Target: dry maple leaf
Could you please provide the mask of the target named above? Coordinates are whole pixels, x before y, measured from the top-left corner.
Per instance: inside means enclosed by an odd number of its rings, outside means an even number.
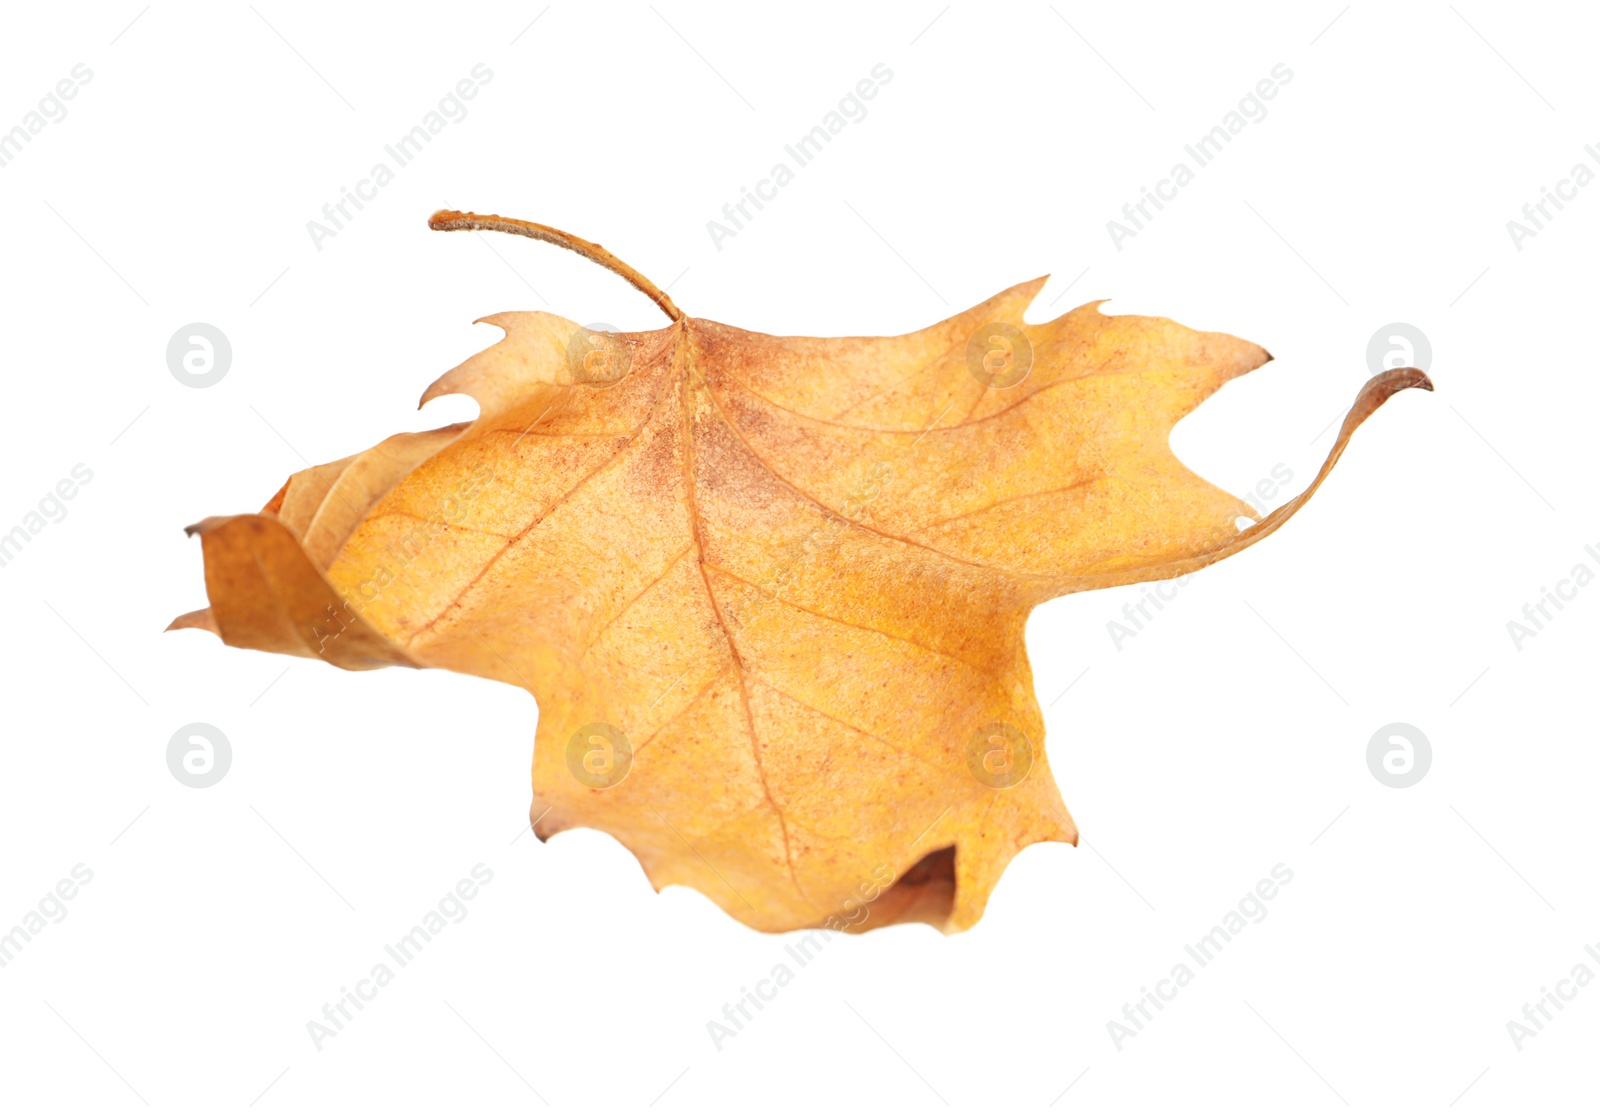
[[[1251,506],[1193,475],[1168,449],[1170,428],[1222,385],[1271,358],[1257,345],[1157,318],[1102,315],[1093,303],[1039,325],[1022,318],[1046,279],[1020,284],[953,318],[903,337],[830,339],[774,337],[685,316],[657,287],[597,245],[527,222],[441,211],[431,227],[518,232],[577,251],[627,277],[673,320],[662,330],[608,335],[541,311],[488,316],[506,337],[438,379],[421,400],[464,392],[482,407],[475,422],[390,438],[366,452],[295,474],[261,512],[199,522],[210,606],[172,624],[210,629],[231,645],[320,658],[344,668],[441,667],[520,685],[538,700],[531,815],[540,838],[576,825],[606,830],[637,855],[653,885],[689,884],[755,929],[857,928],[920,919],[952,932],[975,924],[1007,862],[1027,844],[1078,838],[1048,768],[1023,631],[1030,609],[1059,594],[1188,574],[1257,542],[1294,514],[1327,475],[1355,428],[1397,390],[1432,386],[1418,369],[1390,370],[1366,382],[1311,488],[1241,532]]]

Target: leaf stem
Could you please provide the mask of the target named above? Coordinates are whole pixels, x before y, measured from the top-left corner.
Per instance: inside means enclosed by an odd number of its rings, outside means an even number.
[[[685,316],[665,292],[632,267],[601,246],[555,228],[514,218],[440,209],[429,218],[430,229],[445,231],[472,230],[488,230],[524,236],[570,250],[616,273],[653,300],[672,321],[679,321]]]

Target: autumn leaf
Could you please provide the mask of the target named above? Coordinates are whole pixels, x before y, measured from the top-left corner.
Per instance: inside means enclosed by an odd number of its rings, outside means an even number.
[[[324,659],[349,670],[392,665],[445,668],[522,686],[538,701],[531,814],[540,838],[579,825],[607,831],[637,855],[653,885],[693,885],[746,925],[771,932],[817,925],[851,929],[919,919],[953,932],[976,923],[1004,867],[1025,845],[1078,839],[1051,775],[1023,634],[1030,609],[1060,594],[1188,574],[1257,542],[1290,518],[1324,480],[1357,426],[1397,390],[1432,386],[1418,369],[1386,371],[1363,386],[1311,488],[1267,517],[1183,467],[1167,444],[1172,426],[1225,383],[1271,358],[1257,345],[1158,318],[1104,315],[1091,303],[1041,325],[1023,321],[1045,278],[1020,284],[953,318],[903,337],[826,339],[770,336],[684,315],[661,290],[597,245],[523,221],[442,211],[433,228],[513,231],[575,250],[616,271],[656,300],[672,323],[659,331],[599,334],[546,312],[509,312],[485,318],[506,336],[438,379],[421,400],[466,393],[481,406],[474,422],[390,438],[365,452],[293,475],[262,511],[199,522],[210,606],[173,624],[210,629],[231,645]]]

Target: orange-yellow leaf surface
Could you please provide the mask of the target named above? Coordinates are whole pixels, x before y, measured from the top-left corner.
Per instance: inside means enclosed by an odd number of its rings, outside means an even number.
[[[753,928],[866,927],[917,919],[956,931],[976,923],[1005,865],[1027,844],[1078,839],[1050,772],[1023,632],[1030,609],[1056,595],[1189,573],[1256,542],[1293,514],[1328,473],[1356,426],[1398,389],[1430,385],[1422,372],[1403,368],[1368,380],[1312,488],[1241,533],[1252,507],[1189,472],[1167,445],[1172,426],[1222,385],[1271,358],[1257,345],[1158,318],[1104,315],[1091,303],[1041,325],[1022,319],[1045,279],[1024,283],[948,320],[906,336],[828,339],[768,336],[682,315],[662,293],[595,245],[517,221],[439,213],[434,227],[517,230],[596,257],[653,295],[674,321],[659,331],[600,335],[546,312],[510,312],[486,318],[505,338],[439,378],[422,397],[469,394],[482,410],[473,423],[390,438],[366,452],[295,474],[262,512],[201,521],[209,607],[174,623],[211,629],[232,645],[322,658],[347,669],[395,664],[452,669],[524,687],[538,702],[531,814],[540,837],[578,825],[606,830],[638,856],[653,885],[689,884]]]

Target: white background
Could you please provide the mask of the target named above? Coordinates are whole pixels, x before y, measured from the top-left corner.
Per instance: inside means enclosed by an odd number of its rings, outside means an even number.
[[[0,533],[82,462],[94,478],[0,575],[7,699],[0,827],[0,932],[17,924],[79,862],[94,878],[0,975],[0,1104],[17,1109],[661,1108],[973,1108],[1504,1109],[1592,1103],[1600,988],[1587,987],[1518,1051],[1506,1024],[1600,944],[1592,687],[1600,587],[1590,586],[1519,650],[1505,626],[1600,542],[1594,502],[1596,184],[1517,250],[1505,226],[1599,142],[1592,10],[1533,4],[1090,5],[715,6],[439,5],[373,13],[286,2],[184,4],[8,7],[0,68],[0,129],[9,129],[80,62],[94,78],[0,173],[6,429]],[[200,548],[180,528],[204,515],[256,510],[293,470],[474,413],[461,397],[413,409],[425,384],[500,335],[474,317],[531,308],[635,330],[664,324],[649,301],[578,257],[523,240],[428,232],[425,217],[442,205],[537,219],[602,242],[665,286],[686,312],[778,334],[893,334],[926,325],[1038,273],[1054,273],[1030,320],[1094,299],[1259,341],[1277,360],[1224,390],[1174,432],[1174,448],[1201,475],[1242,494],[1282,463],[1305,485],[1366,373],[1368,338],[1392,321],[1424,330],[1438,392],[1400,395],[1358,433],[1338,471],[1297,520],[1262,544],[1196,577],[1143,633],[1115,648],[1106,629],[1138,587],[1074,596],[1040,608],[1028,630],[1052,765],[1084,843],[1031,847],[1011,865],[977,928],[952,938],[915,924],[839,939],[720,1051],[705,1025],[782,958],[782,939],[749,931],[686,888],[656,894],[619,844],[586,830],[540,844],[526,832],[534,703],[523,691],[449,673],[350,673],[161,629],[204,600]],[[881,61],[895,76],[855,123],[720,252],[705,225]],[[469,911],[319,1052],[305,1027],[479,862],[494,872]],[[1105,227],[1280,62],[1294,75],[1256,122],[1120,252]],[[305,228],[480,61],[494,77],[455,122],[319,252]],[[1295,877],[1232,945],[1119,1051],[1106,1027],[1279,862]],[[168,337],[196,320],[222,328],[235,354],[223,382],[192,390],[167,371]],[[226,732],[234,764],[216,787],[188,789],[167,771],[167,739],[196,720]],[[1434,763],[1415,788],[1389,788],[1367,770],[1368,739],[1396,720],[1427,734]]]

